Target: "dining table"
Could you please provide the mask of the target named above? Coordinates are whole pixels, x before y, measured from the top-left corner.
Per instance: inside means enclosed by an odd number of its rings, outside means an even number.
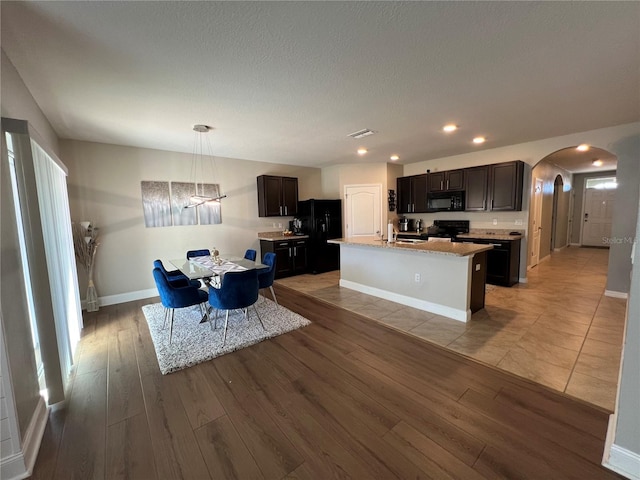
[[[243,271],[251,269],[256,269],[261,270],[269,267],[268,265],[241,257],[232,255],[220,255],[217,259],[209,255],[207,256],[198,256],[187,259],[183,258],[179,259],[170,260],[171,264],[191,280],[203,280],[207,284],[213,279],[218,280],[213,282],[213,286],[219,286],[219,280],[228,272]]]

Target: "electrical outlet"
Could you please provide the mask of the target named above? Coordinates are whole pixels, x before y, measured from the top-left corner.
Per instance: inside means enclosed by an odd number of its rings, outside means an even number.
[[[282,223],[278,223],[278,228],[282,228],[283,223],[282,225]]]
[[[492,223],[493,225],[497,225],[498,223],[498,219],[494,218],[493,220],[492,218]]]
[[[273,222],[272,225],[273,228],[276,228],[277,226],[275,222]]]
[[[521,219],[516,219],[515,221],[515,225],[517,225],[522,226],[523,224],[523,220]]]
[[[420,273],[415,273],[414,280],[417,284],[418,283],[421,281],[421,277]]]

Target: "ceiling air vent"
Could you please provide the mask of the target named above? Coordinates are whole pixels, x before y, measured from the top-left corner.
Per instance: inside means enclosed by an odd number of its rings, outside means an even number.
[[[355,139],[359,139],[368,136],[373,135],[375,132],[369,129],[364,129],[350,134],[347,136]]]

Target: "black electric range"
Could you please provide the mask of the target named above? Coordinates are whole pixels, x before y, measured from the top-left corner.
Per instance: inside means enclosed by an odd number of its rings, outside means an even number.
[[[435,237],[456,239],[457,235],[469,233],[469,226],[470,222],[467,220],[434,220],[433,226],[428,228],[426,233],[427,237]]]

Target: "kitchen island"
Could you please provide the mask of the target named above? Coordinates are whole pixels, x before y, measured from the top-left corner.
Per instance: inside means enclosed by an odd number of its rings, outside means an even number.
[[[430,242],[422,240],[401,240],[391,243],[371,237],[353,237],[329,241],[340,245],[340,286],[461,321],[468,322],[472,313],[484,307],[486,272],[486,253],[493,246],[464,243]]]

